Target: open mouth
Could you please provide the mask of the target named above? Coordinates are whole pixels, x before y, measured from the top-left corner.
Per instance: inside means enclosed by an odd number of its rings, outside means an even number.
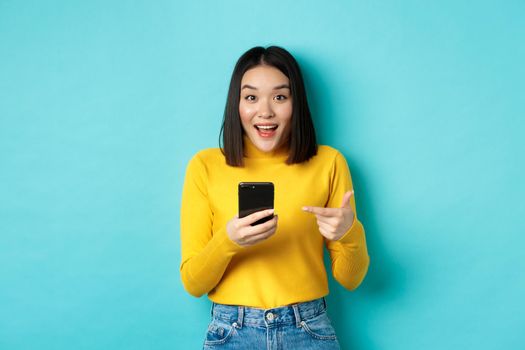
[[[274,136],[275,133],[279,125],[275,124],[255,124],[254,127],[257,131],[260,136],[265,138]]]
[[[272,131],[277,129],[278,125],[274,124],[269,124],[265,125],[259,124],[254,125],[254,126],[257,130],[266,131]]]

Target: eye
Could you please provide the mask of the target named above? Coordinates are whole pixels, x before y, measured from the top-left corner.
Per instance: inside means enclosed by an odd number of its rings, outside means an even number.
[[[250,101],[254,101],[256,97],[253,95],[248,95],[244,97],[245,100]]]
[[[278,95],[274,97],[276,98],[274,99],[277,99],[279,101],[283,101],[287,99],[287,96],[283,95]]]

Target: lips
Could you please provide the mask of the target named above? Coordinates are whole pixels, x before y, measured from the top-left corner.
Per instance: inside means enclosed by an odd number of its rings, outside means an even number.
[[[279,125],[275,124],[255,124],[254,127],[257,131],[260,137],[267,138],[269,138],[274,136]]]

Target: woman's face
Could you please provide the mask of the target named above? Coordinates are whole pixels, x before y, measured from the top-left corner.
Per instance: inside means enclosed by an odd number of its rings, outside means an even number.
[[[292,109],[292,97],[290,92],[289,79],[281,71],[274,67],[265,65],[259,65],[245,72],[241,81],[241,85],[239,111],[242,125],[244,130],[251,141],[258,149],[264,152],[270,152],[276,150],[287,143],[289,139],[291,127]]]

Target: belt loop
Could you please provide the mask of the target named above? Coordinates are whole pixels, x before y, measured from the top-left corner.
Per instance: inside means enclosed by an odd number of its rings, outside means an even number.
[[[327,311],[327,305],[325,297],[322,298],[322,299],[325,311],[326,309]]]
[[[298,304],[293,304],[292,306],[294,313],[297,327],[301,327],[301,316],[299,310]]]
[[[237,323],[240,328],[242,328],[243,324],[244,312],[244,307],[242,306],[238,306],[238,318]]]
[[[213,318],[213,312],[215,304],[216,303],[212,302],[210,312],[211,317]]]

